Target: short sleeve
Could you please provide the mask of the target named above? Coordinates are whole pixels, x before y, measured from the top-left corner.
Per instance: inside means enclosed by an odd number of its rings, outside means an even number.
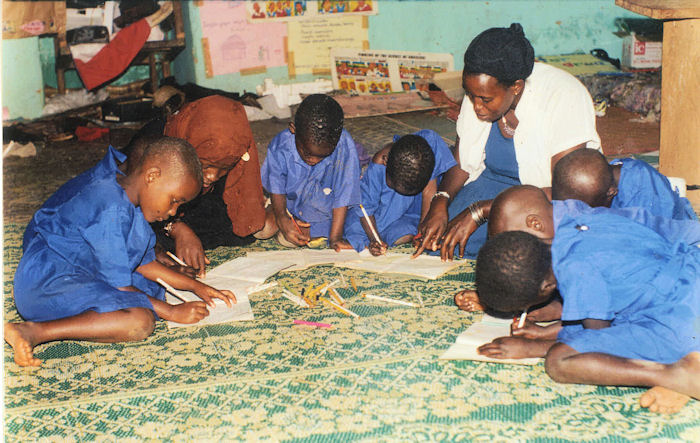
[[[261,169],[261,174],[262,184],[265,190],[272,194],[287,194],[288,157],[285,152],[285,145],[291,141],[293,142],[293,135],[289,136],[288,131],[283,131],[274,138],[268,146],[267,153]]]
[[[370,215],[374,215],[378,209],[382,192],[382,187],[384,180],[386,169],[384,165],[378,164],[371,162],[368,166],[361,180],[361,185],[362,203],[369,216]]]
[[[343,130],[340,140],[336,148],[338,152],[338,156],[335,160],[336,163],[332,166],[335,170],[333,178],[332,188],[340,191],[334,193],[333,208],[337,208],[359,204],[361,200],[360,181],[360,172],[359,161],[356,148],[353,140],[347,131]]]
[[[595,113],[591,97],[587,89],[573,76],[557,77],[558,88],[553,84],[549,95],[545,101],[543,115],[547,116],[545,127],[543,131],[545,135],[545,146],[550,158],[561,152],[581,144],[585,143],[588,148],[596,149],[600,148],[600,140],[596,130]]]
[[[115,287],[124,287],[132,284],[132,265],[129,255],[130,248],[128,244],[129,232],[131,224],[131,218],[123,208],[116,207],[106,209],[97,213],[93,220],[80,230],[84,239],[91,251],[92,263],[82,263],[81,267],[91,269],[97,277]]]
[[[567,260],[564,266],[555,267],[555,274],[560,292],[563,300],[562,321],[575,321],[590,318],[604,320],[609,320],[614,318],[612,295],[609,290],[604,278],[595,265],[587,261],[575,261]]]

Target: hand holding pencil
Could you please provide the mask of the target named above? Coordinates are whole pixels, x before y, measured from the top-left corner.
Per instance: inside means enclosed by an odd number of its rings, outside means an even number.
[[[309,223],[296,219],[287,208],[286,213],[289,218],[287,219],[291,221],[292,228],[286,223],[280,227],[285,238],[289,241],[299,246],[307,245],[310,240],[310,236],[307,230],[306,234],[301,228],[309,229],[310,225]]]
[[[369,251],[374,256],[384,255],[387,251],[388,245],[380,238],[372,218],[368,214],[361,203],[359,206],[363,214],[364,220],[363,226],[367,232],[368,228],[372,235],[370,238]]]

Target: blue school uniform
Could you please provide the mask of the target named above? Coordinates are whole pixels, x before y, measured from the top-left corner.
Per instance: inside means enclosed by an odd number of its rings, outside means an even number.
[[[386,182],[386,165],[371,162],[361,180],[362,203],[369,216],[374,215],[380,237],[390,246],[400,238],[406,235],[415,235],[421,214],[422,200],[422,193],[412,196],[407,196],[400,194],[388,186]],[[439,180],[446,171],[457,164],[448,146],[436,132],[431,130],[421,130],[413,134],[423,137],[431,148],[435,157],[435,164],[430,180]],[[360,220],[363,215],[359,208],[353,208],[348,215],[344,229],[345,237],[348,241],[359,253],[369,245],[370,241],[362,227]],[[394,142],[398,140],[401,136],[395,135]]]
[[[306,164],[296,150],[295,137],[289,130],[284,130],[269,143],[266,157],[261,169],[262,185],[271,194],[281,194],[286,196],[287,208],[294,216],[311,224],[310,237],[329,237],[333,209],[360,204],[360,175],[359,162],[354,142],[348,132],[343,130],[339,141],[332,154],[313,166]]]
[[[64,184],[34,215],[25,232],[23,246],[24,252],[17,269],[14,281],[14,298],[19,313],[27,321],[48,321],[77,315],[90,310],[101,313],[136,307],[154,309],[146,294],[164,301],[164,289],[134,270],[155,260],[155,236],[140,210],[131,203],[125,191],[117,182],[117,163],[125,160],[125,156],[111,147],[104,159],[94,167]],[[133,286],[144,292],[119,291],[117,287]]]
[[[637,210],[639,222],[626,217],[623,212],[604,208],[591,208],[581,202],[569,200],[554,203],[555,223],[555,235],[552,246],[552,265],[563,301],[562,321],[577,321],[589,318],[612,321],[609,327],[596,330],[584,328],[580,325],[564,325],[558,336],[558,341],[567,344],[580,353],[598,352],[626,358],[671,363],[694,351],[700,351],[700,276],[700,230],[691,228],[697,222],[668,220],[667,224],[661,224],[645,210]],[[689,226],[692,232],[681,232]]]
[[[498,126],[498,122],[493,122],[491,130],[485,148],[485,169],[477,179],[463,187],[453,199],[448,208],[448,216],[451,220],[462,212],[471,204],[478,201],[494,199],[500,192],[512,186],[520,184],[518,163],[516,159],[513,139],[504,137]],[[470,236],[465,247],[464,258],[475,259],[487,238],[487,222],[481,226]],[[455,257],[458,256],[458,247],[455,247]]]
[[[667,178],[646,162],[630,158],[615,159],[610,162],[611,165],[621,165],[618,187],[618,193],[612,201],[611,208],[642,207],[647,209],[656,215],[680,220],[685,219],[698,220],[688,199],[681,197],[671,186]]]

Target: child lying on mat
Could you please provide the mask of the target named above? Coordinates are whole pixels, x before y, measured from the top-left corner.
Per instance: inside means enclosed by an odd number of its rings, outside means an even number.
[[[593,207],[603,206],[614,208],[623,208],[640,207],[649,210],[653,215],[680,220],[698,220],[688,199],[681,197],[671,186],[667,178],[646,162],[630,158],[612,160],[609,164],[599,151],[583,148],[567,154],[554,167],[552,177],[552,198],[556,200],[576,199],[584,202]]]
[[[558,288],[562,297],[561,319],[564,324],[542,329],[532,323],[523,328],[514,328],[512,336],[500,338],[479,348],[479,353],[496,358],[514,358],[546,356],[546,371],[556,382],[653,387],[640,398],[640,405],[661,412],[676,412],[691,398],[700,399],[700,287],[700,223],[656,218],[648,214],[633,220],[622,210],[590,207],[576,200],[550,202],[539,188],[519,186],[505,192],[503,210],[491,211],[491,222],[499,233],[488,240],[477,257],[476,282],[480,299],[487,307],[502,312],[519,313],[546,303]]]
[[[558,162],[553,169],[551,195],[554,200],[576,199],[584,202],[593,207],[628,208],[637,207],[647,209],[652,215],[679,220],[698,220],[689,201],[673,190],[667,178],[645,162],[629,158],[607,162],[604,156],[596,150],[583,148],[569,153]],[[455,302],[460,309],[471,311],[483,309],[474,291],[466,290],[455,294]]]
[[[431,130],[423,130],[401,137],[395,136],[394,141],[375,154],[361,180],[362,202],[370,220],[371,228],[359,207],[352,208],[345,225],[345,235],[350,244],[359,252],[368,247],[370,252],[376,256],[385,253],[388,247],[410,242],[416,234],[418,225],[429,209],[432,196],[436,193],[439,181],[444,173],[456,163],[449,148],[439,135]],[[373,227],[377,230],[378,239],[373,236]]]
[[[155,260],[155,236],[148,223],[174,216],[180,204],[192,199],[199,193],[202,183],[201,165],[192,147],[183,140],[164,137],[146,148],[139,165],[127,176],[118,171],[118,162],[125,161],[125,156],[111,148],[103,160],[94,167],[66,183],[35,213],[26,230],[23,242],[24,253],[17,268],[14,281],[14,297],[18,311],[26,322],[5,324],[4,338],[13,347],[15,362],[21,366],[39,366],[42,362],[32,354],[34,347],[42,343],[65,339],[101,342],[117,342],[142,340],[152,334],[157,317],[182,323],[194,323],[208,315],[207,304],[214,306],[212,298],[222,299],[229,305],[236,301],[233,293],[215,289],[166,267]],[[171,305],[165,302],[164,289],[154,281],[159,278],[176,288],[192,291],[205,301]]]
[[[283,246],[294,247],[307,245],[312,238],[327,237],[329,246],[336,251],[353,248],[342,236],[348,208],[360,203],[360,171],[358,155],[353,139],[343,128],[343,110],[335,100],[323,94],[313,94],[303,100],[289,129],[278,134],[269,144],[267,154],[261,169],[263,187],[271,194],[272,207],[279,230],[277,238]]]

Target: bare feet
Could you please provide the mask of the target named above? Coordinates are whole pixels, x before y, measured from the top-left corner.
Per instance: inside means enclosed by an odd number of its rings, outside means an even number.
[[[477,292],[473,290],[464,290],[455,294],[454,299],[455,303],[460,310],[464,310],[470,312],[479,311],[483,311],[484,309],[483,305],[480,304]]]
[[[640,405],[645,408],[647,408],[652,412],[664,413],[668,414],[678,412],[690,399],[690,397],[660,386],[655,386],[644,393],[640,398]]]
[[[640,405],[648,409],[653,412],[670,413],[678,412],[688,401],[691,397],[700,400],[700,352],[693,352],[671,365],[673,371],[669,378],[671,382],[669,388],[658,386],[653,387],[643,394],[640,398]]]
[[[41,360],[33,356],[33,349],[34,345],[31,339],[31,335],[27,332],[27,323],[5,323],[4,330],[4,339],[13,349],[15,362],[20,366],[31,366],[36,367],[41,365]]]
[[[150,15],[146,17],[146,20],[150,26],[150,27],[154,27],[159,24],[163,21],[172,13],[173,9],[172,2],[169,1],[162,4],[159,10]]]

